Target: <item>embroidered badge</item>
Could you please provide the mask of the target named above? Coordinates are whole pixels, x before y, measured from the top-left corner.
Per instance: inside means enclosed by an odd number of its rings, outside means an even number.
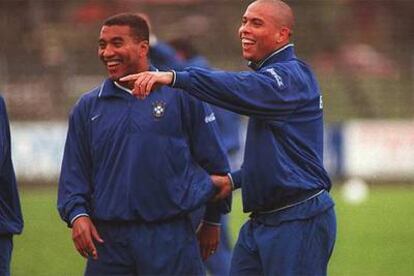
[[[153,114],[155,118],[160,118],[164,116],[165,111],[166,107],[166,103],[162,101],[154,101],[156,102],[152,103],[153,109]]]
[[[216,120],[215,115],[216,114],[212,113],[211,114],[205,117],[205,123],[209,123],[214,121]]]

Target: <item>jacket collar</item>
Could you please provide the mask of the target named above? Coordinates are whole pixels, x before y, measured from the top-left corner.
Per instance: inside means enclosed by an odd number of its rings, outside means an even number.
[[[294,44],[290,43],[278,49],[265,58],[261,61],[257,62],[257,63],[249,61],[248,64],[249,67],[256,71],[269,64],[282,61],[285,61],[295,57],[294,50]]]
[[[102,83],[99,90],[98,97],[98,98],[117,97],[123,97],[127,94],[124,93],[126,93],[132,94],[132,92],[130,89],[123,87],[118,83],[108,78],[102,82]],[[159,70],[152,65],[150,65],[149,70],[150,71],[157,71]]]

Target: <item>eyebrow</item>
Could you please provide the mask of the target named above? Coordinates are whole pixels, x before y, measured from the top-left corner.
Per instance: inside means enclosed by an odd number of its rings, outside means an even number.
[[[121,37],[114,37],[109,40],[111,41],[123,40],[125,40]]]
[[[125,40],[121,37],[114,37],[109,40],[111,42],[121,41]],[[102,43],[107,41],[101,38],[98,40],[98,43]]]
[[[264,21],[263,18],[259,17],[255,16],[257,17],[253,17],[243,16],[242,18],[243,20],[256,21]]]
[[[249,20],[253,21],[264,21],[262,18],[258,17],[254,17]]]

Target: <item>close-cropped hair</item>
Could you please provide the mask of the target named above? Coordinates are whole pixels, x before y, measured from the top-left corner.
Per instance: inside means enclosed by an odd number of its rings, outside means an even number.
[[[110,17],[105,20],[103,24],[105,26],[112,26],[116,25],[121,26],[129,26],[131,30],[131,35],[136,37],[140,40],[149,40],[149,28],[146,20],[137,14],[131,13],[121,13]]]

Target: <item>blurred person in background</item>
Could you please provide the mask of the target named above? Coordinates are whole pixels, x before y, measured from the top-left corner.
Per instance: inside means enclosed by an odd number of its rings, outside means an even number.
[[[14,170],[11,157],[11,145],[9,121],[8,118],[5,103],[2,97],[0,95],[0,276],[6,276],[10,275],[10,265],[13,246],[13,235],[21,233],[23,228],[23,221],[19,197]]]
[[[296,57],[291,39],[294,22],[293,12],[287,4],[279,0],[257,0],[250,4],[243,15],[239,32],[243,57],[248,60],[253,72],[235,72],[215,71],[192,67],[178,72],[146,72],[132,75],[121,79],[123,81],[135,81],[134,94],[143,99],[153,91],[153,86],[164,85],[182,89],[187,93],[202,100],[250,117],[247,133],[246,147],[242,169],[214,180],[218,182],[231,183],[235,189],[242,188],[243,210],[251,213],[250,218],[241,228],[233,253],[230,275],[326,275],[328,262],[332,253],[336,237],[336,220],[333,201],[329,193],[331,182],[323,165],[323,102],[317,82],[309,66]]]
[[[239,163],[238,156],[238,152],[240,148],[240,124],[241,118],[238,114],[219,107],[214,105],[210,105],[215,114],[220,131],[221,137],[230,159],[230,164],[232,167]],[[208,69],[210,66],[206,58],[200,55],[190,39],[178,38],[179,39],[171,40],[169,43],[174,49],[178,58],[185,62],[185,67],[199,67]]]
[[[165,43],[155,39],[156,43],[151,43],[150,54],[151,64],[158,68],[180,70],[191,66],[205,68],[210,68],[209,62],[198,52],[190,38],[183,38],[177,38]],[[238,152],[240,148],[239,135],[240,137],[240,125],[241,119],[239,115],[213,105],[210,106],[213,111],[220,131],[220,136],[229,157],[231,168],[234,169],[239,162],[236,158],[239,158]],[[228,216],[222,216],[221,221],[220,242],[217,251],[205,261],[206,268],[211,275],[229,275],[232,247],[230,241],[230,236]],[[195,211],[191,215],[194,228],[198,228],[202,220],[205,209],[204,207]]]
[[[61,217],[72,229],[72,237],[77,251],[87,259],[85,275],[205,275],[202,259],[214,253],[219,241],[219,224],[221,213],[229,212],[229,202],[220,201],[215,203],[210,199],[224,199],[230,192],[228,185],[216,186],[211,178],[228,173],[229,167],[225,153],[220,143],[213,113],[207,105],[182,92],[166,87],[160,89],[145,101],[137,100],[132,94],[133,83],[120,82],[119,78],[137,71],[155,70],[149,63],[147,56],[149,48],[149,30],[145,20],[135,14],[119,14],[105,20],[100,33],[98,53],[110,76],[98,87],[82,96],[71,112],[58,193],[58,207]],[[204,221],[199,230],[201,250],[198,246],[197,239],[189,218],[189,213],[203,205],[207,205]]]

